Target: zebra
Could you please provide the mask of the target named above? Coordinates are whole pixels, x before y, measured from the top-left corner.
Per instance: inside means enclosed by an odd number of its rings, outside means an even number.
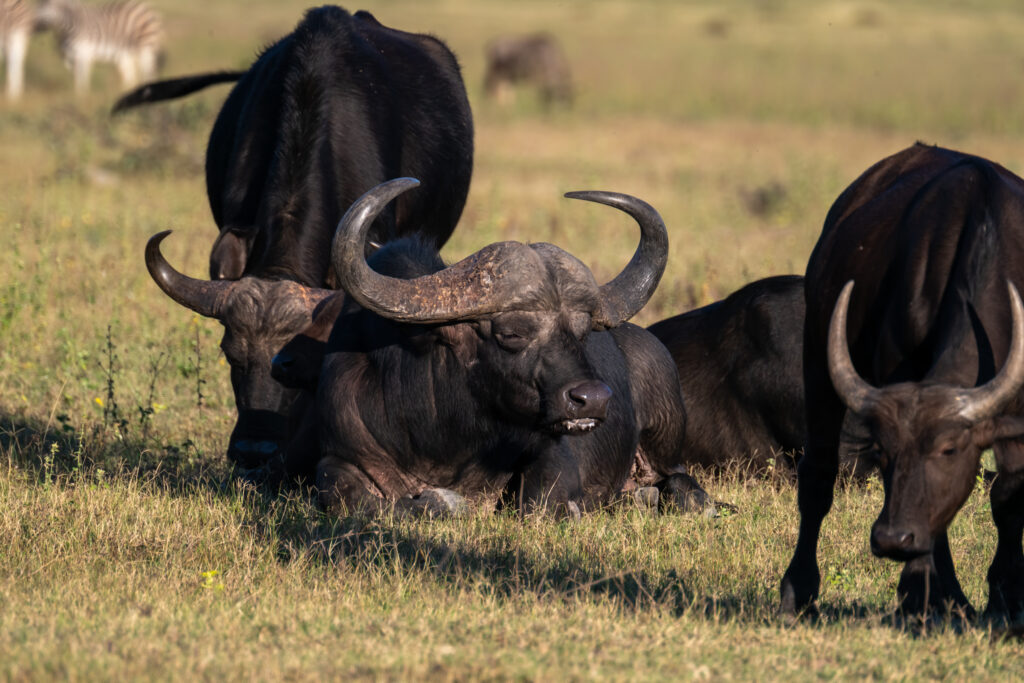
[[[29,41],[29,36],[35,24],[35,9],[25,0],[0,0],[0,50],[6,63],[6,96],[12,100],[18,99],[23,90],[24,63]]]
[[[40,24],[55,31],[64,60],[73,71],[75,92],[82,94],[88,90],[92,63],[97,60],[115,63],[126,89],[136,86],[140,80],[150,80],[155,76],[163,35],[162,23],[159,15],[143,2],[130,0],[95,6],[81,4],[78,0],[41,0],[38,7],[38,19]]]

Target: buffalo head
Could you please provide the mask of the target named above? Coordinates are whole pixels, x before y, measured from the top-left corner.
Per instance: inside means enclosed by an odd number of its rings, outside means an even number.
[[[204,316],[217,319],[225,328],[221,346],[231,368],[231,379],[238,411],[238,419],[230,437],[228,456],[242,467],[257,467],[276,454],[287,435],[287,414],[296,392],[281,385],[271,377],[271,360],[279,348],[309,324],[315,306],[332,292],[328,290],[309,288],[291,281],[265,279],[249,276],[236,280],[197,280],[179,273],[165,260],[160,251],[160,243],[171,231],[165,231],[151,237],[146,248],[146,265],[153,279],[167,295],[180,304]]]
[[[654,292],[667,261],[667,232],[656,210],[634,197],[608,192],[574,192],[565,196],[610,205],[631,215],[641,227],[641,243],[627,267],[613,281],[600,286],[584,263],[552,244],[495,243],[440,271],[409,279],[390,277],[374,271],[366,262],[364,244],[371,221],[390,201],[419,183],[415,179],[401,178],[378,185],[354,203],[340,223],[332,248],[332,262],[344,291],[365,309],[391,321],[431,327],[439,343],[451,348],[453,357],[465,370],[477,403],[507,422],[552,435],[579,434],[594,430],[606,417],[613,391],[592,368],[585,349],[589,333],[614,328],[637,312]]]
[[[871,531],[871,547],[875,556],[906,560],[930,553],[936,536],[946,528],[973,489],[981,453],[998,440],[1024,436],[1024,419],[1000,414],[1024,387],[1024,308],[1016,288],[1008,282],[1013,324],[1009,351],[1004,366],[992,380],[974,389],[933,382],[905,382],[876,388],[860,377],[853,365],[847,342],[847,312],[854,281],[850,280],[842,290],[833,313],[828,336],[828,362],[831,379],[841,400],[868,425],[884,485],[885,497],[883,508]]]

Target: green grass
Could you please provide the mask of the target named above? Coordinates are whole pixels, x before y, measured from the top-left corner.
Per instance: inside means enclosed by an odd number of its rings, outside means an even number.
[[[109,120],[104,113],[119,90],[112,69],[97,69],[92,95],[76,101],[49,36],[33,41],[24,102],[0,109],[0,412],[0,678],[256,678],[607,679],[1019,677],[1024,644],[994,639],[985,627],[915,633],[888,625],[899,566],[870,557],[867,531],[882,502],[878,484],[841,489],[822,533],[822,622],[789,626],[776,617],[777,587],[796,538],[795,490],[787,482],[701,475],[714,496],[738,504],[739,513],[715,519],[609,510],[572,523],[489,514],[458,521],[328,519],[303,495],[282,496],[233,481],[222,455],[235,412],[217,325],[177,307],[151,283],[141,259],[146,238],[172,227],[165,252],[182,271],[202,276],[215,231],[205,197],[202,150],[226,89]],[[757,276],[802,271],[831,200],[868,165],[918,139],[963,148],[1024,171],[1024,124],[1019,77],[1024,64],[1024,11],[1013,1],[810,2],[805,0],[496,2],[394,0],[369,5],[383,22],[441,35],[459,54],[476,116],[476,168],[464,219],[444,254],[454,260],[496,239],[551,241],[573,252],[607,279],[627,262],[636,244],[635,227],[617,212],[560,198],[569,189],[609,189],[639,195],[661,210],[671,231],[671,258],[661,288],[637,320],[645,324],[719,298]],[[266,0],[246,4],[154,1],[168,19],[168,74],[245,66],[259,47],[292,28],[303,6]],[[578,99],[572,109],[546,113],[528,92],[507,109],[482,99],[483,45],[499,32],[548,29],[562,38],[573,67]],[[953,525],[952,547],[966,593],[981,608],[994,535],[984,492],[977,491]],[[782,188],[763,212],[752,211],[747,198],[765,188]]]

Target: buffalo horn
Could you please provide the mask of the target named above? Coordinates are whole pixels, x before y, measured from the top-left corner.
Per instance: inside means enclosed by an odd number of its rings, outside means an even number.
[[[959,414],[966,419],[975,422],[996,416],[1020,391],[1024,383],[1024,307],[1017,289],[1011,282],[1007,281],[1007,287],[1011,306],[1012,320],[1012,328],[1010,346],[1005,363],[997,375],[984,385],[971,389],[964,390],[958,394],[957,400],[960,405]]]
[[[619,275],[601,287],[601,309],[594,317],[594,328],[612,328],[635,315],[647,302],[653,294],[665,270],[668,256],[668,236],[664,222],[656,210],[645,202],[629,195],[600,191],[579,191],[566,193],[564,197],[594,202],[614,207],[628,214],[638,223],[641,231],[640,243],[631,260]]]
[[[855,413],[862,415],[868,414],[873,406],[877,402],[879,390],[872,386],[859,375],[853,364],[849,351],[847,336],[847,312],[854,283],[851,279],[844,287],[836,303],[831,320],[828,337],[828,365],[831,378],[836,391],[841,400]]]
[[[523,256],[524,246],[513,243],[500,243],[489,246],[439,272],[410,279],[395,278],[377,273],[366,263],[364,243],[371,223],[387,204],[404,192],[420,184],[414,178],[398,178],[383,183],[368,191],[350,207],[339,224],[332,247],[332,263],[342,288],[364,308],[391,320],[418,323],[443,323],[499,311],[510,305],[516,295],[517,283],[524,279],[518,269],[531,265],[508,258],[515,253]]]
[[[219,311],[218,300],[233,283],[226,281],[211,281],[195,279],[184,275],[175,270],[163,257],[159,245],[172,231],[168,230],[155,234],[148,240],[145,253],[146,265],[151,276],[164,293],[178,303],[204,316],[217,318]]]

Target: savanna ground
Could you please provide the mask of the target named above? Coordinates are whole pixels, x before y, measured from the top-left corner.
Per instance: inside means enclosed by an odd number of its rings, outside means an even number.
[[[0,107],[0,510],[0,678],[186,678],[674,679],[679,678],[1018,678],[1024,666],[1024,644],[995,637],[989,628],[901,630],[889,625],[899,566],[870,557],[867,531],[882,501],[879,484],[841,489],[822,533],[822,621],[791,626],[776,617],[777,587],[796,538],[795,489],[784,477],[703,476],[714,496],[737,504],[738,513],[716,518],[609,511],[572,523],[485,513],[459,521],[329,519],[303,494],[282,495],[237,483],[221,455],[235,414],[217,326],[176,306],[152,284],[142,262],[143,243],[153,232],[173,227],[165,252],[183,271],[202,276],[215,231],[206,203],[202,165],[205,140],[226,88],[110,120],[105,113],[119,90],[113,70],[97,69],[91,96],[75,101],[49,35],[32,42],[24,102]],[[384,23],[441,35],[460,56],[476,119],[476,172],[462,223],[445,252],[451,261],[499,238],[556,242],[609,278],[628,260],[637,239],[634,225],[612,210],[560,199],[568,189],[608,189],[636,194],[659,208],[671,230],[671,258],[662,286],[637,321],[646,324],[715,299],[760,276],[802,271],[831,201],[867,165],[919,139],[976,152],[1024,172],[1024,7],[1011,0],[873,2],[773,0],[502,2],[367,2]],[[303,4],[264,0],[244,3],[154,0],[166,18],[169,41],[166,74],[245,66],[259,46],[291,29]],[[544,28],[560,36],[572,62],[577,95],[573,108],[546,112],[528,92],[504,109],[482,99],[483,45],[495,34]],[[951,530],[953,552],[969,598],[982,607],[987,597],[983,578],[995,539],[981,482]]]

